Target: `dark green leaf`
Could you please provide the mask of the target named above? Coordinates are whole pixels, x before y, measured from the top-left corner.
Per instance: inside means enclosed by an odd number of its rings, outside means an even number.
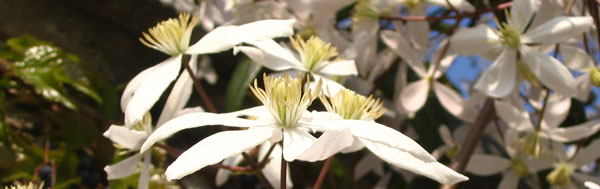
[[[249,89],[248,86],[256,76],[260,70],[262,66],[259,64],[252,63],[250,60],[244,60],[236,67],[227,88],[226,94],[226,98],[225,107],[228,112],[237,110],[240,106],[243,100],[245,95]]]

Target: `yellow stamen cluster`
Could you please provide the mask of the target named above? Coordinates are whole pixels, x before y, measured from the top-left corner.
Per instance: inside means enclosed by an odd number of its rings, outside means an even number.
[[[179,15],[178,19],[172,18],[165,21],[160,22],[154,27],[149,29],[147,33],[143,31],[143,38],[138,38],[142,43],[147,46],[173,56],[183,53],[189,47],[189,43],[193,29],[198,22],[200,18],[195,16],[191,17],[189,14],[183,13]]]
[[[596,86],[600,86],[600,70],[599,70],[596,68],[590,68],[589,74],[590,80],[592,84],[592,85]]]
[[[312,36],[306,41],[302,39],[300,35],[296,35],[295,37],[290,37],[290,40],[294,48],[299,52],[302,63],[304,67],[308,70],[312,72],[318,72],[326,66],[337,61],[339,61],[338,56],[337,48],[332,46],[330,43],[325,43],[320,39],[314,36]]]
[[[374,120],[380,117],[384,114],[386,110],[382,109],[383,103],[379,99],[375,100],[371,95],[367,98],[361,95],[357,94],[353,91],[346,89],[342,89],[332,97],[330,94],[328,98],[323,95],[320,96],[320,100],[324,105],[326,107],[327,111],[336,113],[345,119],[360,120]]]
[[[549,173],[546,178],[546,179],[550,184],[558,186],[567,186],[570,182],[570,178],[573,172],[574,168],[575,167],[571,164],[566,162],[561,162],[557,164],[556,163],[554,170]]]
[[[352,19],[353,23],[357,23],[363,21],[371,20],[371,21],[380,19],[379,18],[379,13],[377,9],[371,5],[369,0],[360,0],[355,6],[353,10]]]
[[[518,49],[521,43],[520,38],[520,33],[517,29],[506,23],[502,23],[500,28],[500,32],[499,36],[500,36],[502,40],[502,44],[503,44],[510,47],[514,49]]]
[[[293,78],[285,73],[283,77],[273,78],[264,74],[263,78],[264,82],[264,90],[258,87],[256,78],[254,82],[254,86],[250,86],[250,89],[255,95],[267,108],[279,125],[283,127],[294,127],[301,117],[303,112],[307,110],[308,106],[310,106],[312,102],[320,93],[321,85],[321,81],[319,81],[313,92],[307,86],[302,92],[302,75],[298,74],[298,78]],[[310,82],[307,76],[307,84]]]
[[[42,185],[43,187],[43,182],[39,185],[34,184],[30,182],[30,183],[26,185],[22,184],[10,186],[11,187],[6,186],[5,189],[39,189],[43,188]]]
[[[144,115],[142,120],[138,121],[132,128],[134,130],[140,131],[144,131],[149,134],[151,134],[153,130],[152,125],[152,118],[150,113],[149,112]]]
[[[529,172],[528,168],[524,162],[519,159],[513,159],[510,164],[512,172],[516,175],[520,177],[524,177],[528,175],[529,173]]]

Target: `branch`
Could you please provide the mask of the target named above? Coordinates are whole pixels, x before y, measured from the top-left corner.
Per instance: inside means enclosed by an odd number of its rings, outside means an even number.
[[[455,19],[465,17],[472,17],[480,15],[488,12],[492,12],[505,9],[510,7],[512,6],[512,2],[506,2],[493,7],[477,10],[473,12],[469,12],[457,13],[456,15],[434,16],[436,17],[422,16],[413,16],[391,17],[380,17],[381,19],[390,20],[414,21],[436,21],[448,19]]]

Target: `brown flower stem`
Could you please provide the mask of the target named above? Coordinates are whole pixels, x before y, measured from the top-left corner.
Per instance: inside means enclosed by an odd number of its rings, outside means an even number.
[[[280,187],[281,189],[285,189],[286,187],[286,183],[287,179],[286,175],[287,171],[287,162],[284,157],[283,154],[283,141],[284,139],[282,134],[282,141],[281,139],[282,146],[281,163],[280,183]]]
[[[469,132],[466,137],[462,145],[459,149],[459,151],[456,157],[452,163],[451,162],[450,168],[460,173],[464,173],[467,165],[473,153],[475,148],[480,140],[487,125],[493,118],[494,106],[494,99],[490,98],[487,98],[482,108]],[[444,185],[440,188],[447,189],[452,189],[456,187],[456,183],[455,185]]]
[[[323,165],[317,180],[315,183],[315,184],[313,187],[313,189],[319,189],[321,186],[328,171],[334,156],[332,156],[328,158]]]
[[[596,27],[596,31],[599,31],[600,27],[600,22],[599,17],[598,6],[599,2],[595,0],[588,0],[588,5],[587,5],[589,12],[593,19],[594,23]],[[597,46],[598,44],[600,49],[600,32],[597,32],[597,39],[598,41]]]
[[[254,172],[258,179],[265,188],[269,189],[273,189],[273,187],[268,181],[257,164],[247,153],[243,152],[242,151],[242,155],[244,159],[250,166],[253,171],[254,169]]]
[[[550,95],[548,90],[543,90],[547,92],[546,93],[543,101],[544,103],[540,112],[539,118],[537,123],[535,129],[539,131],[541,128],[541,124],[544,117],[544,114],[547,108],[548,100]]]
[[[495,6],[483,9],[478,10],[473,12],[468,12],[458,13],[455,15],[447,15],[434,17],[422,16],[413,16],[391,17],[380,17],[381,19],[390,20],[414,21],[436,21],[448,19],[456,19],[464,17],[472,17],[480,15],[488,12],[492,12],[505,9],[510,7],[512,6],[512,2],[507,2]]]
[[[258,165],[258,166],[262,168],[266,165],[268,160],[269,160],[269,157],[272,152],[277,144],[278,143],[275,143],[271,145],[271,146],[265,155],[263,159]]]
[[[196,90],[199,94],[207,107],[212,113],[218,113],[217,109],[216,108],[212,102],[203,88],[201,83],[200,83],[198,79],[193,72],[189,64],[190,63],[186,63],[187,62],[182,60],[182,64],[189,75],[192,79],[194,86]]]

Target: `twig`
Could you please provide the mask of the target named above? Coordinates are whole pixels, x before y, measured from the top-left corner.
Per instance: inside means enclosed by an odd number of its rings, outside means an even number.
[[[548,90],[545,90],[546,92],[544,99],[544,103],[540,112],[539,118],[535,128],[538,132],[541,128],[541,124],[544,116],[544,114],[547,108],[548,100],[550,95]]]
[[[449,166],[454,170],[460,173],[463,173],[473,153],[475,148],[480,140],[484,130],[490,120],[492,120],[494,108],[494,99],[488,97],[476,119],[474,124],[464,140],[463,144],[458,153],[456,157],[454,162]],[[456,185],[443,185],[442,188],[447,189],[451,189],[456,187]]]
[[[281,156],[281,166],[280,183],[280,187],[281,189],[285,189],[286,187],[287,175],[286,177],[287,171],[287,162],[284,157],[282,153]],[[282,136],[282,145],[283,143],[283,134]],[[282,146],[282,151],[283,153],[283,144]]]
[[[192,79],[194,86],[196,90],[200,95],[203,101],[209,110],[213,113],[219,113],[203,88],[201,83],[198,80],[198,79],[193,72],[189,64],[182,60],[182,64],[189,75]]]
[[[273,187],[268,181],[257,164],[247,153],[243,152],[242,151],[242,155],[244,159],[250,166],[253,170],[257,170],[254,172],[258,179],[265,188],[269,189],[273,189]]]
[[[325,175],[326,176],[329,169],[329,168],[334,156],[330,156],[325,162],[324,165],[323,165],[318,178],[313,187],[313,189],[319,189],[321,186],[324,180]]]
[[[598,6],[599,2],[595,0],[588,0],[588,7],[590,14],[592,17],[594,21],[594,23],[596,27],[596,31],[600,31],[600,23],[598,10]],[[597,45],[600,45],[600,32],[597,32],[597,38],[598,42]],[[600,46],[599,47],[600,49]]]
[[[484,13],[498,11],[498,10],[502,10],[508,8],[512,6],[512,2],[506,2],[493,7],[482,9],[472,12],[457,13],[456,15],[449,15],[433,17],[423,16],[414,16],[392,17],[387,16],[389,17],[383,16],[385,17],[380,17],[381,19],[392,20],[413,21],[435,21],[447,19],[455,19],[463,17],[472,17],[480,15]]]

